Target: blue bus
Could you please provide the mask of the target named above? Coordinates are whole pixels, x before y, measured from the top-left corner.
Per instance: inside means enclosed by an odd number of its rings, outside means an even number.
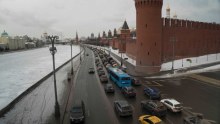
[[[114,68],[110,67],[109,70],[109,78],[121,88],[121,87],[130,86],[131,86],[131,78],[128,74],[117,68]]]

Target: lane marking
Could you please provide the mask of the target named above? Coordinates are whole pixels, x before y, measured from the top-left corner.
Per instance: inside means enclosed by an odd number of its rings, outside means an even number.
[[[146,83],[142,85],[149,87],[150,86],[154,86],[159,87],[163,86],[163,85],[155,81],[150,81],[152,82],[148,81],[143,81]]]
[[[211,84],[218,88],[220,87],[220,80],[219,80],[212,78],[208,77],[195,74],[188,76],[189,77],[193,79],[198,80],[205,83],[206,84]]]
[[[159,86],[164,86],[159,83],[155,81],[152,81],[155,83]]]

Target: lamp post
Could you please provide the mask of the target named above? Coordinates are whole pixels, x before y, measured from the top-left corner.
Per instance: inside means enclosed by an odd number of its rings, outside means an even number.
[[[60,117],[60,113],[59,106],[57,99],[57,91],[56,82],[55,67],[55,54],[57,51],[56,47],[54,47],[54,41],[58,39],[58,36],[55,36],[51,35],[53,36],[48,36],[48,39],[50,39],[52,44],[52,47],[49,48],[51,55],[52,53],[53,65],[53,70],[54,80],[54,84],[55,98],[55,116],[56,118]]]
[[[73,40],[71,40],[71,73],[73,76],[73,67],[72,54],[72,50]]]
[[[110,47],[109,38],[108,40],[108,44],[109,52],[109,57],[110,55]]]
[[[80,44],[80,64],[82,60],[81,57],[81,42]]]
[[[121,54],[121,68],[123,66],[122,57],[122,51]]]
[[[174,71],[174,67],[175,53],[175,42],[177,42],[177,41],[176,37],[171,37],[170,41],[172,42],[172,60],[173,58],[172,63],[172,68],[171,69],[173,73]]]

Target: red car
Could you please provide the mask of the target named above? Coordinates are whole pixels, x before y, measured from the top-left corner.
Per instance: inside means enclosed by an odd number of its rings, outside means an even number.
[[[135,88],[129,87],[122,87],[122,89],[121,90],[124,95],[128,97],[136,97],[136,93],[134,89]]]

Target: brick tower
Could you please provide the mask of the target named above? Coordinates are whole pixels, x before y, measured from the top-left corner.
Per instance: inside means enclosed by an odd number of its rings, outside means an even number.
[[[153,73],[159,71],[161,66],[161,53],[162,47],[161,49],[162,39],[162,30],[161,11],[163,3],[163,0],[135,0],[136,14],[136,20],[137,42],[136,46],[137,48],[136,67],[136,71],[141,72]]]

